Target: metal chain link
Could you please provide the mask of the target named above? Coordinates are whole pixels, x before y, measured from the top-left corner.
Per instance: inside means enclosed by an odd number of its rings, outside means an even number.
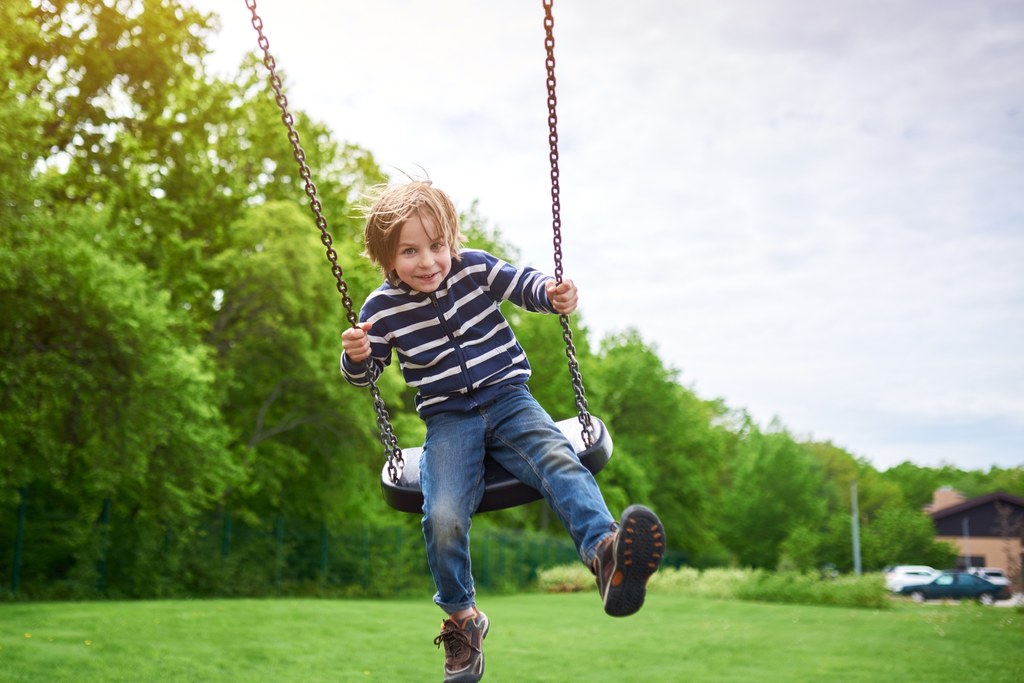
[[[293,149],[293,155],[299,167],[299,174],[304,182],[304,190],[310,201],[310,206],[321,234],[321,240],[326,249],[326,255],[346,312],[346,316],[351,326],[355,327],[358,321],[343,272],[338,260],[317,193],[299,136],[294,126],[294,119],[288,108],[288,101],[282,90],[282,82],[276,71],[276,62],[269,50],[269,42],[263,32],[263,22],[256,10],[256,0],[244,0],[252,16],[251,22],[258,35],[258,44],[263,53],[263,63],[269,73],[269,80],[275,95],[276,102],[282,114],[282,120],[288,131],[288,137]],[[369,385],[376,413],[380,441],[384,449],[389,476],[395,484],[399,481],[400,471],[404,466],[404,460],[386,407],[375,379],[371,377]]]
[[[561,222],[560,210],[559,161],[556,104],[557,106],[556,87],[552,6],[553,0],[542,0],[545,11],[544,25],[546,34],[545,41],[546,53],[548,122],[549,130],[550,166],[553,239],[556,282],[561,283],[563,279]],[[563,339],[566,345],[566,354],[582,431],[582,437],[587,447],[593,446],[594,429],[585,394],[568,315],[560,315]]]

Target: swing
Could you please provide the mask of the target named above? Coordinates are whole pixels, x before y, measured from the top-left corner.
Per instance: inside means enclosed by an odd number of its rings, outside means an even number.
[[[258,44],[263,53],[263,63],[269,73],[269,80],[282,116],[310,205],[350,324],[355,327],[358,321],[327,225],[294,123],[276,68],[276,62],[269,50],[269,42],[263,32],[263,23],[257,12],[255,0],[244,0],[252,16],[251,22],[258,35]],[[386,462],[381,471],[381,487],[385,502],[396,510],[412,513],[422,513],[423,497],[419,481],[419,463],[422,447],[401,449],[375,379],[369,385]],[[573,446],[581,462],[591,473],[597,474],[611,458],[612,442],[604,423],[589,412],[567,315],[559,315],[578,415],[555,423]],[[556,282],[563,282],[560,218],[558,152],[552,0],[543,0],[546,55],[553,238]],[[505,509],[542,499],[540,492],[517,479],[489,456],[485,455],[485,491],[477,512]]]

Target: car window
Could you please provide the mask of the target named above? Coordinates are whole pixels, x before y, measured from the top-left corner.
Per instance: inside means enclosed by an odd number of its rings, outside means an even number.
[[[942,575],[935,580],[936,585],[952,585],[954,582],[954,576],[950,575]]]

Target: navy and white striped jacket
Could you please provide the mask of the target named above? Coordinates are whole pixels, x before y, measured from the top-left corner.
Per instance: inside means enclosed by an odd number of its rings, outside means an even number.
[[[499,309],[499,304],[506,299],[529,311],[554,313],[544,286],[551,278],[532,268],[518,268],[484,251],[463,249],[460,260],[454,260],[447,278],[435,292],[426,295],[402,283],[395,286],[385,283],[369,295],[360,312],[360,322],[370,322],[371,357],[361,364],[352,363],[343,352],[340,369],[348,381],[357,386],[367,386],[370,376],[376,377],[391,360],[392,348],[397,352],[401,370],[408,385],[417,389],[416,407],[422,417],[445,411],[465,410],[488,402],[505,385],[527,382],[531,371],[526,355]]]

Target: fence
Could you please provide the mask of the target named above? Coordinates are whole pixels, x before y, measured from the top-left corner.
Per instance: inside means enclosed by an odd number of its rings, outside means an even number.
[[[8,597],[62,599],[204,596],[320,595],[383,597],[432,592],[433,586],[425,558],[418,516],[401,516],[402,523],[384,526],[365,524],[334,525],[277,515],[257,519],[225,511],[187,528],[167,528],[158,521],[121,511],[108,498],[84,513],[73,509],[44,509],[41,503],[30,504],[26,490],[21,490],[17,507],[4,510],[6,519],[0,526],[0,576],[10,577]],[[557,536],[508,530],[486,529],[475,532],[471,540],[476,586],[495,592],[518,590],[532,585],[539,569],[579,561],[571,540],[561,530]],[[668,557],[670,564],[681,564],[682,558]]]

